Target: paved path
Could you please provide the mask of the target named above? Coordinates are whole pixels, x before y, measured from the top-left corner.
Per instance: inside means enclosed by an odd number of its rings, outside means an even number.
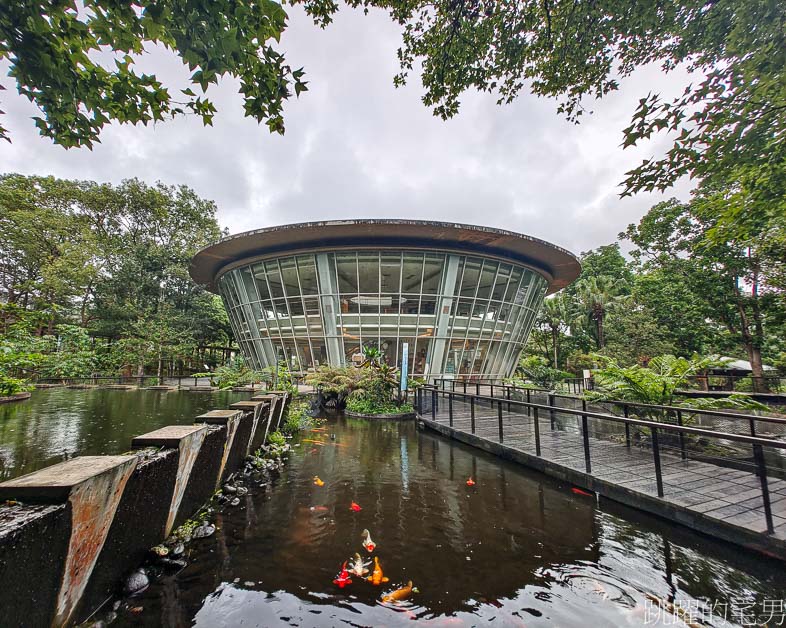
[[[586,474],[584,444],[577,417],[558,413],[553,430],[548,411],[541,410],[538,425],[541,449],[539,457],[536,452],[534,418],[525,414],[507,412],[507,404],[503,404],[503,441],[500,442],[497,404],[492,409],[487,401],[475,400],[475,434],[482,442],[474,443],[540,468],[539,461],[547,461],[546,471],[630,504],[682,522],[692,527],[712,533],[714,524],[723,529],[733,526],[746,537],[745,545],[755,545],[757,536],[762,547],[779,546],[775,551],[786,558],[786,481],[769,477],[769,487],[774,529],[774,535],[768,535],[760,481],[752,465],[737,470],[709,462],[682,459],[679,448],[661,445],[661,461],[664,496],[658,497],[652,448],[625,444],[623,426],[616,427],[616,434],[589,437],[591,473]],[[454,398],[452,431],[449,427],[448,399],[441,398],[433,427],[460,439],[471,442],[470,404]],[[600,419],[589,419],[591,433],[598,434]],[[733,528],[716,535],[735,541]],[[423,423],[431,424],[431,414],[424,405]],[[527,456],[516,456],[516,451]]]

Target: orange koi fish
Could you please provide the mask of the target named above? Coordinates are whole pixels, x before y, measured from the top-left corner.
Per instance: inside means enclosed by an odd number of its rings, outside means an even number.
[[[322,446],[324,446],[326,443],[323,441],[312,439],[303,439],[303,442],[307,442]]]
[[[359,577],[363,577],[367,575],[369,571],[367,567],[371,564],[371,561],[364,562],[362,558],[359,553],[355,553],[355,557],[349,570],[349,574],[355,575]]]
[[[365,549],[370,553],[374,551],[376,545],[371,538],[368,530],[364,529],[362,533],[362,537],[363,539],[362,544]]]
[[[379,563],[378,557],[374,556],[374,568],[371,576],[367,577],[367,581],[371,582],[374,586],[378,586],[382,583],[388,582],[390,580],[384,576],[382,569]]]
[[[358,512],[362,510],[362,507],[356,503],[354,502],[352,502],[350,507],[348,508],[351,510],[355,512]]]
[[[389,603],[401,601],[406,599],[414,593],[419,592],[417,588],[412,586],[412,581],[410,580],[407,585],[395,590],[388,594],[384,595],[381,599],[383,603]]]
[[[344,561],[340,572],[332,582],[337,585],[343,589],[347,585],[353,583],[346,568],[347,564],[347,561]]]
[[[321,487],[324,486],[325,482],[321,480],[318,476],[314,476],[314,485]]]
[[[593,496],[592,493],[588,492],[576,487],[572,487],[572,489],[571,489],[573,493],[585,496]]]
[[[473,485],[474,487],[476,483],[471,476],[467,479],[466,484],[466,485],[472,487]]]

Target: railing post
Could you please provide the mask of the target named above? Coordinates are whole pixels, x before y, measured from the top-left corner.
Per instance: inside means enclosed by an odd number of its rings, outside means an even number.
[[[494,385],[492,382],[490,385],[490,396],[493,397],[494,397]]]
[[[586,414],[582,414],[581,418],[582,420],[582,426],[583,442],[585,462],[585,468],[587,473],[590,474],[591,472],[590,447],[588,429],[588,418]],[[582,411],[586,413],[586,400],[582,399]]]
[[[651,428],[652,444],[655,467],[656,476],[657,492],[659,497],[663,497],[664,493],[663,488],[660,453],[657,428]]]
[[[767,528],[767,534],[774,534],[774,529],[768,483],[766,468],[762,446],[759,444],[754,444],[753,447],[757,475],[759,476]]]
[[[475,423],[475,397],[470,397],[471,423],[471,432],[474,436],[476,430]]]
[[[630,427],[629,423],[625,422],[625,433],[626,445],[629,449],[631,445],[630,438]],[[626,403],[623,407],[624,418],[629,418],[629,408]]]
[[[436,421],[437,401],[437,392],[435,387],[433,390],[432,388],[432,419]]]
[[[531,402],[531,391],[528,387],[526,390],[526,395],[527,403],[530,404]],[[528,404],[527,409],[527,415],[530,416],[532,412],[532,408]]]
[[[449,412],[449,426],[453,428],[453,398],[452,394],[449,394],[448,398]]]
[[[536,447],[536,455],[540,456],[541,454],[540,435],[539,431],[538,408],[533,408],[534,422],[535,443]]]
[[[503,444],[503,420],[502,405],[502,401],[499,401],[498,406],[498,415],[499,437],[499,442]]]
[[[465,395],[467,391],[467,383],[466,379],[462,381],[463,385],[463,391]]]
[[[511,389],[509,386],[505,388],[506,392],[507,402],[508,400],[507,409],[508,413],[510,414],[511,410],[511,405],[510,400],[511,402]]]
[[[754,437],[756,436],[755,421],[755,419],[751,418],[750,420],[749,418],[750,431],[750,435]]]
[[[555,421],[555,411],[554,407],[555,403],[555,397],[553,393],[549,393],[548,398],[548,403],[550,407],[549,413],[550,415],[550,425],[552,430],[554,429]]]
[[[687,458],[686,453],[684,432],[680,431],[679,435],[681,454],[682,459],[684,460]],[[681,428],[683,425],[682,412],[679,410],[677,410],[677,418],[678,424]]]
[[[476,395],[479,396],[480,396],[480,383],[478,382],[476,382]]]

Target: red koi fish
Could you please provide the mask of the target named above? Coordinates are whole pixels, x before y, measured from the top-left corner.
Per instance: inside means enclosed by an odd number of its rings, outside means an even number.
[[[571,489],[573,493],[585,496],[589,496],[592,497],[593,495],[592,493],[588,492],[576,487],[572,487],[572,489]]]
[[[370,553],[374,551],[376,545],[371,538],[368,530],[364,529],[362,533],[362,537],[363,539],[362,544],[365,549]]]
[[[332,582],[337,585],[342,589],[346,586],[352,583],[352,581],[346,568],[347,564],[347,561],[344,561],[340,572]]]
[[[354,502],[352,502],[350,507],[349,509],[355,512],[358,512],[362,510],[362,507],[356,503]]]
[[[466,485],[472,487],[473,485],[474,487],[476,483],[471,476],[467,479],[466,484]]]

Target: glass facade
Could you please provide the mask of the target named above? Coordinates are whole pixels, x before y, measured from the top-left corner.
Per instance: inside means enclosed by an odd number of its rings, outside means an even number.
[[[361,346],[377,346],[389,364],[401,367],[403,343],[408,343],[410,373],[415,376],[471,379],[507,377],[511,375],[547,289],[547,280],[526,267],[479,256],[415,250],[336,251],[279,257],[251,263],[227,271],[217,281],[239,346],[253,365],[260,368],[285,360],[294,371],[305,371],[323,364],[342,365],[362,362]]]

